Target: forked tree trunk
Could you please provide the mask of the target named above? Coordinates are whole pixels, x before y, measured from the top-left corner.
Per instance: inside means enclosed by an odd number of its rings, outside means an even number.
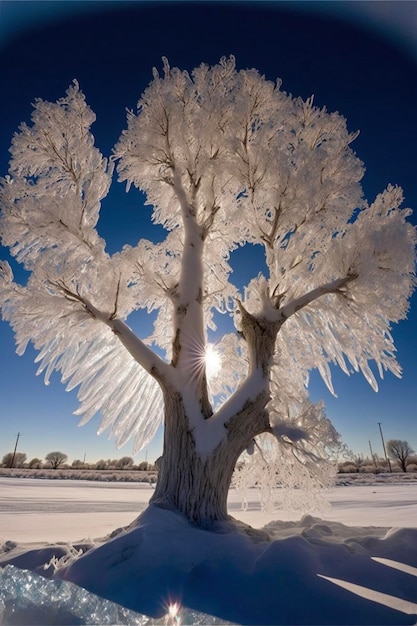
[[[150,502],[161,507],[177,510],[184,514],[190,521],[203,526],[228,519],[227,506],[227,497],[234,469],[239,456],[249,445],[256,435],[270,430],[268,415],[264,410],[267,400],[266,393],[261,393],[249,410],[245,409],[230,420],[225,438],[207,458],[202,459],[197,452],[195,442],[185,413],[181,395],[176,392],[166,393],[164,449],[156,488]]]
[[[228,420],[225,429],[225,436],[212,453],[204,457],[199,455],[194,437],[186,413],[181,393],[177,392],[165,382],[162,386],[165,404],[164,441],[163,454],[156,489],[150,502],[159,506],[180,511],[191,521],[200,525],[209,525],[214,522],[228,519],[227,506],[227,497],[234,469],[239,457],[257,435],[271,431],[268,412],[264,409],[270,400],[269,387],[269,370],[277,333],[282,323],[265,319],[257,319],[245,310],[239,302],[242,319],[242,332],[248,346],[249,363],[248,376],[254,374],[258,376],[259,393],[253,397],[249,391],[240,411]],[[208,410],[208,398],[205,393],[205,378],[200,391],[201,419],[206,419],[207,434],[210,432],[211,408]],[[174,354],[181,349],[174,345]]]

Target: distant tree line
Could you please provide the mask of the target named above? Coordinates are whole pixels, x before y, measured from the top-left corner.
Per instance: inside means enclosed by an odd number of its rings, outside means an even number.
[[[371,473],[380,473],[392,471],[413,472],[417,472],[417,456],[407,441],[402,440],[390,439],[386,445],[388,460],[380,457],[375,453],[372,458],[366,457],[362,454],[352,454],[349,459],[343,462],[339,463],[339,472],[343,473],[352,472]]]
[[[118,459],[102,459],[94,463],[87,463],[78,459],[74,460],[71,465],[67,464],[68,456],[62,452],[58,451],[52,451],[46,455],[44,460],[35,457],[28,461],[26,453],[20,452],[9,452],[2,457],[1,467],[6,468],[48,469],[81,469],[104,470],[123,470],[154,471],[157,469],[156,465],[145,461],[135,464],[133,458],[128,456],[124,456]]]
[[[14,453],[10,452],[4,455],[2,459],[1,467],[6,468],[49,469],[88,469],[101,471],[110,470],[153,471],[158,470],[158,463],[151,464],[144,460],[135,465],[133,457],[126,456],[116,459],[101,459],[94,463],[87,463],[79,459],[74,460],[71,465],[67,464],[68,456],[61,451],[53,451],[46,455],[44,461],[36,457],[27,462],[27,454],[20,452]],[[386,459],[374,454],[372,458],[366,457],[362,454],[351,454],[347,460],[338,463],[339,473],[351,473],[355,472],[368,473],[382,473],[391,471],[417,472],[417,456],[407,441],[390,439],[387,443],[386,447],[391,467]]]

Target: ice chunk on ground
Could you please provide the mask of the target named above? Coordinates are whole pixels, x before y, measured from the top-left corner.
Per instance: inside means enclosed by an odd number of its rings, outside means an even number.
[[[188,625],[225,624],[224,620],[186,609],[180,609],[178,616],[175,609],[159,620],[137,613],[96,595],[72,583],[61,580],[49,580],[30,571],[8,565],[0,569],[0,624],[7,626],[23,625],[44,626],[115,625],[140,625],[147,626],[177,624]]]

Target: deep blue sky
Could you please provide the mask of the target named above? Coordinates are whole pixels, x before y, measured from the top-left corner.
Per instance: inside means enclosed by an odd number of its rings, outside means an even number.
[[[134,108],[141,93],[152,78],[152,66],[161,66],[161,56],[167,56],[172,64],[189,70],[203,61],[212,65],[223,55],[235,54],[238,67],[255,67],[269,79],[282,78],[285,91],[305,98],[314,93],[316,105],[341,112],[347,119],[350,130],[362,130],[353,147],[368,168],[363,183],[369,201],[390,182],[403,186],[407,205],[417,210],[416,157],[417,135],[417,10],[416,2],[236,2],[230,3],[96,2],[0,1],[0,121],[0,175],[7,173],[8,151],[12,134],[22,121],[30,122],[31,104],[36,97],[54,101],[63,95],[71,81],[76,77],[98,119],[92,128],[99,148],[107,156],[126,123],[125,108]],[[62,450],[72,459],[85,456],[89,461],[132,453],[129,443],[119,452],[105,434],[97,438],[98,417],[79,430],[73,411],[77,406],[75,393],[66,393],[56,374],[48,388],[35,375],[34,352],[29,349],[24,357],[16,357],[12,333],[7,324],[0,321],[0,458],[13,448],[17,432],[21,433],[18,450],[43,458],[50,450]],[[414,295],[408,320],[394,327],[393,332],[404,373],[401,381],[390,375],[382,382],[376,395],[360,375],[348,376],[336,371],[333,378],[338,397],[334,400],[316,374],[312,375],[312,400],[325,399],[328,415],[353,451],[369,453],[368,439],[377,453],[382,454],[378,423],[382,421],[385,437],[405,439],[417,450],[417,362],[417,299]],[[113,253],[125,243],[136,243],[139,236],[151,234],[138,207],[138,195],[115,183],[115,190],[104,203],[98,229]],[[245,264],[244,273],[257,275],[256,257],[240,253],[235,262]],[[148,461],[158,457],[161,438],[157,437],[155,444],[148,448]],[[8,258],[7,251],[0,247],[0,258]],[[143,459],[147,453],[143,450],[135,459]]]

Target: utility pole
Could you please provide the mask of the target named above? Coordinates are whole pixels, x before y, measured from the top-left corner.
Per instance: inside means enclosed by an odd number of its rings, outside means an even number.
[[[387,462],[389,469],[390,473],[392,473],[392,470],[389,458],[388,458],[385,445],[384,439],[382,431],[381,423],[379,421],[378,423],[382,441],[385,458]]]
[[[15,458],[16,454],[17,447],[20,435],[20,432],[18,432],[17,435],[14,449],[11,461],[10,467],[13,468]]]
[[[375,466],[376,472],[377,470],[377,464],[376,459],[373,452],[371,442],[369,439],[368,441],[371,454],[371,459],[372,459]]]

